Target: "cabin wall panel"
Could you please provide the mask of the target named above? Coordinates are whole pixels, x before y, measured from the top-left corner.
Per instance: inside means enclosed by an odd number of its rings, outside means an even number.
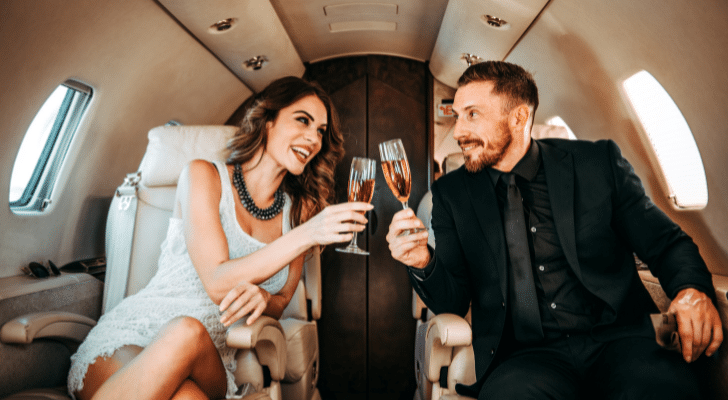
[[[523,66],[534,74],[542,103],[536,113],[536,122],[540,123],[554,115],[561,115],[579,138],[591,140],[612,138],[619,144],[625,156],[633,165],[654,202],[694,238],[713,273],[728,275],[728,242],[719,238],[728,237],[728,215],[724,212],[728,193],[728,167],[725,156],[728,152],[728,142],[725,138],[728,116],[725,112],[728,96],[728,31],[725,17],[728,13],[728,3],[721,0],[709,0],[697,8],[693,2],[683,0],[667,3],[656,0],[642,1],[618,0],[607,2],[596,0],[552,1],[506,59]],[[622,80],[642,69],[649,71],[665,88],[677,104],[692,130],[705,165],[709,192],[708,207],[699,211],[676,211],[667,199],[667,193],[651,150],[645,144],[639,123],[633,116],[621,91]]]
[[[0,236],[0,253],[3,257],[0,277],[16,275],[21,265],[50,258],[60,264],[79,258],[97,256],[102,248],[105,213],[86,206],[99,200],[108,201],[126,173],[136,170],[146,147],[148,130],[173,118],[188,124],[221,124],[251,92],[248,88],[153,1],[133,0],[120,2],[72,1],[53,0],[43,2],[42,13],[36,3],[22,0],[2,1],[0,41],[0,83],[4,89],[0,93],[0,130],[5,145],[0,148],[0,205],[3,232]],[[95,89],[92,101],[80,126],[60,178],[50,209],[44,215],[22,216],[12,214],[7,205],[10,176],[16,154],[26,130],[37,111],[55,87],[68,78],[76,78]]]
[[[319,384],[324,398],[345,398],[352,395],[366,396],[367,338],[367,261],[366,257],[337,252],[332,249],[343,245],[336,244],[328,247],[322,254],[322,314],[319,324],[319,333],[321,372]],[[335,82],[336,91],[331,91],[331,96],[340,117],[342,130],[345,134],[345,158],[336,166],[336,204],[348,201],[346,180],[348,179],[351,162],[354,156],[362,156],[366,155],[367,117],[366,76],[356,63],[347,63],[342,69],[352,68],[348,72],[340,71],[340,75],[351,79],[348,84],[343,81]],[[360,248],[367,248],[368,238],[366,234],[358,234],[358,244]]]

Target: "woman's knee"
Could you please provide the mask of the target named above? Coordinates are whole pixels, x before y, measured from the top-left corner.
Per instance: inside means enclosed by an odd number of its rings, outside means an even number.
[[[172,396],[171,400],[208,400],[209,398],[202,390],[199,386],[189,379],[186,379],[181,385],[177,392]]]
[[[171,319],[162,330],[161,335],[168,336],[173,339],[182,347],[186,347],[190,345],[198,345],[203,340],[211,340],[208,332],[203,324],[198,319],[187,316],[182,316]]]

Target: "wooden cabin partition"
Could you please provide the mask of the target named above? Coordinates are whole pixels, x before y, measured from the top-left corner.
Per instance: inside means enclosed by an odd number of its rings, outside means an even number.
[[[368,214],[369,221],[367,230],[359,236],[359,245],[370,252],[369,257],[333,251],[336,246],[327,246],[322,255],[323,301],[319,330],[321,373],[319,388],[324,399],[411,399],[415,388],[414,357],[415,322],[411,313],[411,286],[404,266],[392,259],[385,238],[393,214],[403,208],[386,185],[382,169],[378,167],[373,201],[374,211]],[[432,80],[424,63],[406,59],[383,56],[362,56],[328,60],[308,65],[305,77],[320,83],[332,97],[340,117],[345,139],[346,156],[336,170],[337,202],[347,202],[347,184],[352,157],[369,157],[379,161],[378,143],[401,137],[412,171],[412,189],[409,204],[415,211],[421,197],[428,191],[431,151],[428,107]]]

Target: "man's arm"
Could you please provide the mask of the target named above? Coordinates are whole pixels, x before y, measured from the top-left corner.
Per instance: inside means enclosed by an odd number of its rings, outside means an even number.
[[[614,228],[621,237],[625,238],[640,258],[647,263],[651,271],[659,280],[668,297],[673,299],[668,311],[676,314],[683,356],[688,363],[696,359],[705,351],[708,357],[717,350],[723,339],[722,326],[718,312],[714,305],[715,295],[711,275],[691,238],[647,197],[641,182],[614,142],[609,141],[608,145],[616,191],[613,199],[614,209]]]
[[[412,210],[408,209],[399,212],[394,216],[387,235],[387,239],[393,258],[407,265],[413,287],[428,307],[436,314],[448,312],[463,316],[467,313],[470,303],[470,288],[461,248],[452,217],[446,209],[442,199],[438,194],[437,185],[433,185],[433,211],[432,224],[436,237],[437,251],[431,252],[427,245],[428,232]],[[413,228],[423,228],[422,232],[410,235],[401,235],[402,231]]]

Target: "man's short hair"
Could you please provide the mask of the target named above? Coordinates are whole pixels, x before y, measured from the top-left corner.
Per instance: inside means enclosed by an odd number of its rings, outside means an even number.
[[[492,92],[497,95],[503,95],[507,100],[504,104],[504,113],[509,112],[515,107],[523,103],[533,107],[534,114],[539,104],[537,87],[532,75],[520,66],[508,62],[500,61],[485,61],[471,66],[462,74],[458,81],[458,88],[473,82],[481,82],[486,81],[493,82],[494,86]]]

